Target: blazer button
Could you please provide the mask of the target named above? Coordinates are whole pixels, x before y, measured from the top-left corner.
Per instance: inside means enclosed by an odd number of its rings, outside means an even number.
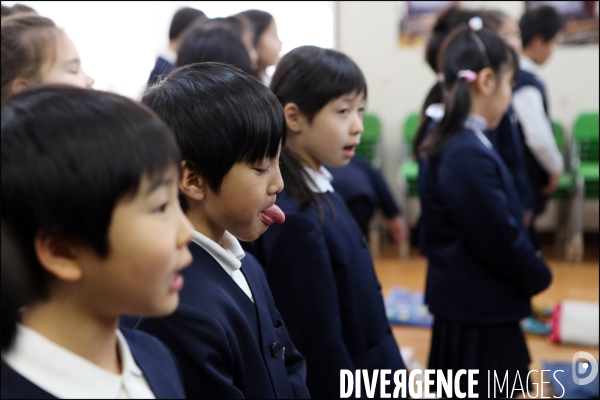
[[[279,355],[281,348],[280,344],[277,342],[276,342],[272,344],[270,348],[270,352],[271,356],[275,358],[276,357]]]

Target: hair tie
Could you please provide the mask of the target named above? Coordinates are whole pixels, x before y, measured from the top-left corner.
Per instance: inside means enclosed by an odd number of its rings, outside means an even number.
[[[473,17],[469,20],[468,25],[472,31],[476,32],[482,29],[483,27],[483,22],[481,18],[476,16],[474,17]]]
[[[467,83],[470,83],[474,81],[477,77],[477,73],[471,70],[460,70],[457,74],[457,78],[464,78]]]

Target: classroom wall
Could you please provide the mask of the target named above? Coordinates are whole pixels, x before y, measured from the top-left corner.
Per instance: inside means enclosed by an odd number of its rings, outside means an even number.
[[[341,1],[338,5],[339,49],[354,59],[367,77],[368,89],[368,111],[376,114],[381,118],[384,162],[383,171],[396,196],[400,198],[396,175],[403,148],[401,141],[401,128],[407,114],[419,108],[427,92],[436,79],[424,59],[424,47],[398,47],[398,2],[386,1]],[[550,98],[550,111],[553,118],[564,124],[569,136],[573,123],[578,113],[584,110],[599,110],[599,45],[571,46],[559,46],[551,58],[541,71],[541,75],[547,86]],[[524,12],[524,1],[489,1],[477,2],[477,6],[500,9],[517,18]],[[598,202],[586,209],[586,227],[597,229],[598,225]],[[554,225],[554,218],[550,216],[547,225]]]

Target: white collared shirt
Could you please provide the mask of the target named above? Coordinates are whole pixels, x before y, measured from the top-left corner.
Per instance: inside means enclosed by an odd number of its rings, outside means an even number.
[[[173,66],[175,66],[177,58],[177,54],[174,51],[167,47],[162,50],[158,55],[167,61]]]
[[[464,124],[466,128],[470,129],[474,131],[476,135],[485,146],[489,148],[493,148],[492,144],[483,132],[487,127],[487,120],[483,117],[479,115],[475,114],[469,114]]]
[[[556,144],[553,133],[551,122],[544,110],[542,93],[534,86],[529,85],[520,89],[514,93],[512,102],[514,111],[518,118],[523,131],[525,142],[535,158],[545,171],[552,174],[561,174],[564,169],[564,165],[562,156]],[[537,76],[538,74],[538,67],[533,61],[523,55],[520,60],[520,68]]]
[[[154,399],[155,397],[142,372],[135,362],[126,341],[117,328],[118,349],[122,365],[122,373],[118,375],[105,370],[88,360],[56,344],[31,328],[18,324],[14,347],[3,356],[4,361],[14,370],[28,380],[47,392],[59,398],[105,398],[120,399],[135,398]]]
[[[254,303],[252,293],[246,279],[241,270],[241,261],[245,256],[245,252],[235,237],[225,230],[222,241],[222,245],[220,245],[198,231],[194,231],[192,241],[208,252],[221,266],[225,271]]]
[[[320,193],[324,193],[328,191],[335,192],[331,184],[333,177],[329,171],[323,166],[321,166],[318,172],[308,167],[303,166],[305,171],[311,179],[307,179],[306,183],[313,192]]]

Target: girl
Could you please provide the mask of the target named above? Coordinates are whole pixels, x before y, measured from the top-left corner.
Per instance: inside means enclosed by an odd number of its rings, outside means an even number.
[[[266,71],[267,67],[277,64],[281,50],[282,43],[278,36],[276,23],[272,15],[264,11],[258,10],[248,10],[239,14],[248,18],[251,22],[254,28],[254,46],[258,54],[258,75],[265,85],[269,86],[271,78],[267,75]]]
[[[270,228],[257,242],[257,253],[262,260],[277,306],[286,322],[290,336],[307,361],[307,385],[313,398],[338,398],[340,391],[340,370],[367,369],[371,375],[373,369],[389,369],[393,371],[405,368],[387,320],[379,284],[365,239],[341,197],[331,188],[330,175],[324,167],[343,167],[353,156],[363,130],[362,120],[367,89],[363,74],[354,62],[340,52],[311,46],[295,48],[283,57],[273,77],[271,88],[284,108],[287,127],[287,148],[281,155],[281,171],[285,186],[276,203],[286,215],[285,223]]]
[[[458,27],[443,43],[438,63],[445,97],[445,113],[442,119],[425,138],[419,149],[419,192],[422,210],[421,240],[429,258],[426,291],[426,302],[435,317],[429,361],[429,369],[480,369],[477,393],[495,396],[495,392],[488,393],[488,370],[493,378],[495,372],[501,383],[507,373],[511,388],[518,374],[526,378],[530,359],[524,338],[519,327],[519,320],[531,314],[531,296],[547,288],[551,280],[551,273],[530,242],[523,220],[521,205],[509,171],[482,131],[497,127],[510,102],[512,85],[518,66],[515,52],[501,39],[487,30],[481,30],[481,20],[471,20],[470,26]],[[507,389],[498,396],[509,396]],[[461,384],[461,390],[466,389],[465,380]]]
[[[1,95],[2,103],[11,94],[18,92],[31,85],[57,83],[87,88],[91,87],[94,81],[83,71],[78,51],[69,37],[62,29],[58,28],[51,19],[29,13],[11,16],[1,19]]]

